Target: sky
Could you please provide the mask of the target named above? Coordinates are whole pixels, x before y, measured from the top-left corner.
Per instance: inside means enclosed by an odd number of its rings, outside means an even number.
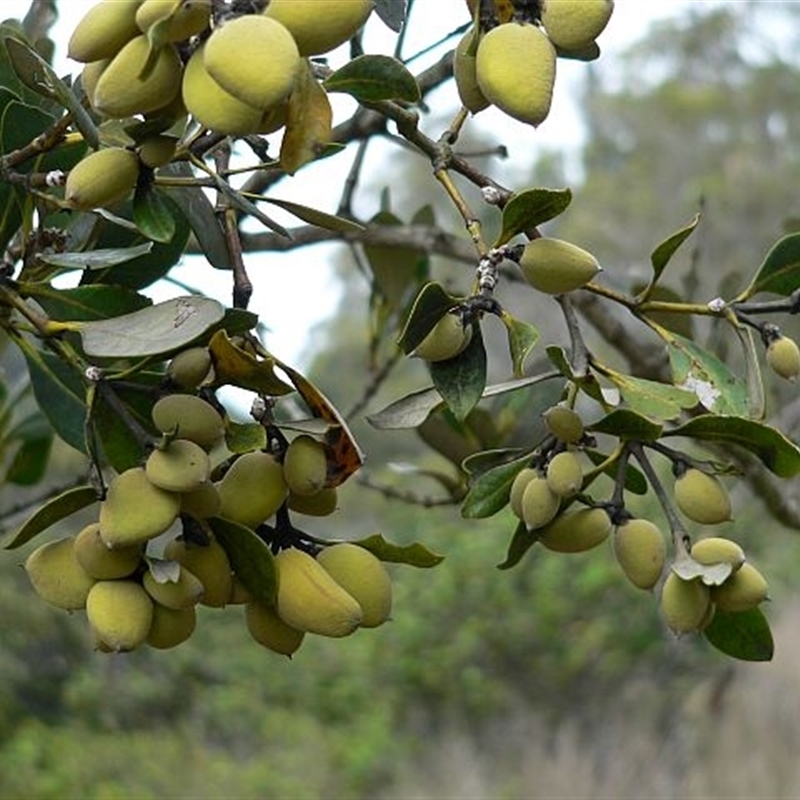
[[[341,288],[334,278],[330,260],[339,252],[335,245],[319,245],[285,254],[265,254],[245,258],[254,289],[250,307],[268,327],[264,343],[278,357],[302,370],[311,356],[306,347],[311,328],[334,313],[340,301]],[[575,147],[580,144],[581,132],[572,90],[585,68],[584,64],[560,60],[552,108],[548,118],[536,131],[489,108],[469,123],[503,130],[503,140],[510,149],[510,160],[530,152],[532,147]],[[614,15],[599,41],[605,59],[611,59],[655,20],[680,13],[691,0],[616,0]],[[279,185],[274,194],[277,198],[292,200],[334,213],[349,159],[344,155],[310,166]],[[439,39],[467,20],[464,0],[416,0],[417,8],[428,6],[435,12],[424,16],[423,25],[409,26],[406,52],[415,52],[415,48]],[[191,259],[174,271],[177,279],[196,287],[226,304],[230,302],[230,275],[213,269],[199,259]],[[55,65],[60,74],[78,71],[79,67],[65,57],[66,43],[73,26],[96,0],[60,0],[61,16],[51,32],[56,42]],[[366,28],[365,43],[366,52],[391,52],[395,36],[375,18]],[[29,6],[28,0],[2,0],[0,18],[22,17]],[[173,285],[162,284],[147,291],[156,302],[183,293]],[[346,99],[335,105],[336,123],[353,110]],[[296,220],[267,209],[268,213],[283,224],[293,225]],[[330,54],[331,66],[342,65],[345,55],[341,52]],[[362,209],[368,217],[378,209],[376,196],[372,209]],[[440,57],[442,50],[429,54],[430,62]],[[452,86],[452,99],[456,110],[455,90]],[[715,0],[692,0],[706,4]],[[414,70],[424,64],[415,61]],[[435,137],[436,131],[425,131]]]

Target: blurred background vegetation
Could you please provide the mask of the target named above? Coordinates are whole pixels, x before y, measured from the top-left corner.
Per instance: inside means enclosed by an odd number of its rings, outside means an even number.
[[[174,652],[146,650],[116,657],[92,653],[84,619],[48,608],[35,597],[20,566],[33,545],[0,558],[0,602],[3,620],[0,654],[0,798],[30,798],[615,797],[797,797],[800,769],[795,752],[800,730],[797,566],[800,540],[771,521],[758,500],[731,481],[736,519],[722,533],[738,539],[771,580],[777,657],[770,665],[733,665],[700,641],[669,637],[658,617],[655,600],[625,583],[608,547],[573,557],[533,549],[513,571],[497,571],[515,523],[505,513],[484,521],[461,520],[455,506],[425,508],[351,481],[335,516],[308,524],[312,534],[355,539],[378,531],[399,544],[420,540],[447,557],[434,571],[393,568],[396,596],[393,622],[340,641],[309,637],[291,662],[261,648],[247,636],[241,608],[202,609],[196,635]],[[800,69],[779,44],[800,36],[800,8],[784,3],[695,4],[686,13],[654,27],[616,62],[593,64],[580,91],[588,142],[579,154],[544,152],[528,174],[513,176],[512,185],[572,186],[576,198],[568,213],[548,230],[594,251],[624,288],[643,278],[651,248],[702,209],[704,218],[690,248],[670,266],[673,290],[703,299],[722,294],[734,275],[748,275],[779,235],[800,225],[800,103]],[[340,273],[346,300],[336,317],[312,335],[310,376],[345,410],[359,401],[353,375],[364,374],[368,320],[353,314],[354,297],[367,295],[368,285],[343,249]],[[437,482],[387,468],[386,462],[409,460],[446,471],[454,468],[410,433],[380,433],[354,418],[353,427],[369,457],[366,476],[391,490],[437,497]],[[381,173],[382,184],[398,182],[393,209],[404,220],[435,199],[424,171],[401,163]],[[369,409],[425,383],[424,368],[414,362],[397,368]],[[768,412],[785,415],[793,410],[795,387],[775,387]],[[76,469],[71,453],[57,451],[59,481]],[[508,289],[502,302],[529,304],[533,294]],[[634,510],[659,520],[652,498],[642,498]],[[457,283],[452,265],[434,263],[434,272]],[[19,492],[0,495],[0,510],[20,503]],[[549,309],[543,306],[534,322],[547,330]],[[490,149],[501,131],[481,133]],[[696,333],[713,342],[714,329]]]

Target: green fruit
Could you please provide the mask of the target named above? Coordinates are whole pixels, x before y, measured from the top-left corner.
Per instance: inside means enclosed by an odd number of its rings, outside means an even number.
[[[181,565],[179,569],[177,581],[167,580],[161,581],[157,579],[151,569],[144,573],[142,583],[149,596],[156,602],[168,608],[175,609],[183,609],[197,604],[203,596],[205,591],[203,583],[185,567]]]
[[[614,5],[613,0],[545,0],[541,16],[541,21],[552,43],[562,49],[569,51],[579,51],[592,44],[605,28],[612,14]]]
[[[629,519],[617,527],[613,539],[613,547],[616,558],[624,573],[635,587],[645,590],[650,590],[656,585],[663,571],[666,561],[667,552],[665,539],[660,529],[648,519]]]
[[[661,609],[666,623],[671,630],[677,634],[681,634],[700,631],[710,620],[710,610],[712,606],[709,588],[698,578],[690,580],[684,580],[674,573],[670,571],[663,585],[661,597]]]
[[[286,498],[288,491],[282,466],[271,454],[261,451],[254,451],[242,455],[236,459],[217,486],[221,503],[219,515],[254,529],[275,514]]]
[[[379,626],[389,619],[392,606],[392,586],[390,577],[381,561],[373,554],[364,548],[352,543],[339,543],[324,548],[317,556],[317,562],[355,599],[362,610],[361,627],[369,628]]]
[[[159,535],[168,529],[177,518],[180,508],[180,495],[157,487],[148,480],[144,468],[136,467],[121,473],[110,482],[105,500],[100,504],[99,523],[101,537],[109,548],[128,547],[143,543]]]
[[[282,620],[274,609],[259,601],[254,601],[246,603],[245,610],[245,617],[248,630],[254,640],[263,646],[277,653],[291,657],[299,648],[304,638],[305,633],[292,627]]]
[[[76,25],[69,39],[67,52],[68,57],[76,61],[87,63],[112,58],[129,41],[141,33],[134,19],[141,0],[101,0],[96,5],[92,6]]]
[[[676,479],[674,486],[674,497],[678,507],[686,517],[701,524],[711,525],[729,521],[731,517],[731,506],[728,494],[722,483],[714,476],[694,468],[689,468],[681,476]]]
[[[744,611],[756,606],[768,598],[769,594],[767,581],[761,573],[749,563],[745,563],[719,586],[711,588],[711,598],[718,608],[726,611],[737,612]]]
[[[262,111],[271,108],[286,99],[292,90],[301,62],[297,46],[289,31],[277,21],[262,15],[247,14],[227,22],[214,30],[204,46],[204,66],[213,79],[226,91],[242,102]]]
[[[183,390],[192,391],[198,388],[208,376],[213,365],[209,348],[197,346],[185,349],[174,356],[167,367],[167,376],[171,382]]]
[[[145,642],[149,634],[153,619],[153,604],[151,599],[139,583],[129,580],[97,581],[89,592],[86,603],[87,617],[98,648],[112,652],[125,652],[133,650]]]
[[[745,562],[745,553],[738,543],[722,537],[709,537],[697,541],[692,545],[691,556],[696,562],[706,566],[722,563],[730,564],[735,573]]]
[[[287,499],[288,508],[296,512],[308,515],[321,517],[331,515],[338,507],[338,493],[336,487],[326,487],[312,495],[297,495],[290,492]]]
[[[286,484],[291,492],[297,495],[304,496],[316,494],[324,487],[327,477],[327,455],[324,445],[318,440],[307,434],[301,434],[291,441],[285,453],[283,464],[283,473]]]
[[[560,498],[552,492],[545,478],[536,476],[529,481],[522,495],[521,503],[522,519],[529,531],[541,528],[551,521],[558,512],[560,504]]]
[[[610,535],[612,524],[609,516],[603,508],[583,508],[569,510],[558,516],[554,520],[539,531],[539,540],[543,546],[552,551],[563,553],[578,553],[587,551],[601,544]]]
[[[68,174],[65,186],[65,199],[71,207],[81,210],[88,210],[112,204],[122,199],[132,192],[137,183],[140,167],[139,161],[135,153],[122,148],[111,147],[93,152],[86,156],[72,168]]]
[[[163,433],[173,433],[193,442],[208,450],[221,439],[224,433],[223,419],[214,407],[198,396],[183,394],[172,394],[161,398],[154,404],[151,415],[155,427]]]
[[[204,591],[200,601],[201,605],[212,607],[223,607],[228,603],[232,589],[232,574],[230,562],[224,549],[216,540],[211,539],[207,545],[188,544],[182,539],[175,539],[168,544],[164,551],[164,559],[177,561],[202,583]]]
[[[120,547],[110,550],[101,537],[99,523],[91,523],[82,529],[76,537],[74,544],[76,558],[88,575],[99,580],[110,580],[128,577],[135,572],[141,563],[144,550],[143,546],[138,544],[128,547]]]
[[[87,63],[81,73],[81,84],[84,92],[89,102],[93,106],[93,97],[99,79],[103,72],[110,62],[109,58]]]
[[[212,469],[208,453],[199,445],[189,439],[174,439],[162,448],[153,450],[146,460],[145,469],[148,480],[156,486],[165,490],[180,493],[192,491],[208,481]]]
[[[547,465],[546,478],[548,485],[552,492],[560,498],[570,497],[581,489],[583,480],[583,471],[580,458],[573,451],[562,451],[553,457]]]
[[[489,31],[481,39],[476,52],[476,74],[478,85],[485,98],[509,116],[537,127],[547,117],[550,108],[556,71],[556,51],[548,38],[538,26],[528,23],[509,22],[498,26]]]
[[[220,514],[221,501],[216,485],[207,481],[190,491],[181,493],[181,513],[186,513],[198,519],[203,519]]]
[[[145,69],[150,60],[151,46],[145,35],[139,35],[126,44],[112,60],[101,74],[93,95],[93,107],[106,117],[119,118],[155,111],[169,104],[180,91],[183,68],[181,60],[174,45],[168,44],[157,50],[151,68]]]
[[[509,504],[512,511],[519,519],[523,519],[522,508],[522,498],[529,482],[540,475],[536,470],[529,467],[525,467],[517,473],[511,485],[509,497]]]
[[[780,336],[770,342],[766,351],[766,357],[767,363],[774,373],[787,380],[794,381],[800,373],[800,348],[792,338],[785,336]]]
[[[281,551],[274,560],[278,571],[278,591],[277,612],[285,623],[301,631],[332,637],[342,637],[353,633],[362,621],[363,613],[358,603],[312,556],[298,549],[290,548]]]
[[[46,543],[40,546],[29,555],[25,563],[25,570],[36,593],[46,602],[58,608],[69,610],[81,609],[85,607],[88,594],[96,580],[88,575],[77,560],[74,550],[75,537],[67,537],[62,539]]]
[[[169,163],[175,155],[178,137],[162,134],[155,134],[144,139],[138,149],[139,160],[145,165],[153,169],[161,167]],[[199,386],[199,382],[192,386],[180,386],[186,389],[193,389]],[[197,350],[208,350],[200,347],[184,351]]]
[[[271,0],[264,11],[264,15],[281,23],[290,33],[294,39],[301,57],[325,53],[350,40],[365,23],[373,8],[373,0]]]
[[[194,606],[178,609],[172,609],[154,602],[153,607],[153,617],[151,627],[145,642],[150,646],[157,649],[170,649],[177,646],[190,638],[196,627],[196,610]]]
[[[474,28],[467,31],[459,41],[455,49],[453,59],[453,67],[455,82],[459,97],[464,107],[474,114],[488,107],[490,103],[483,94],[478,84],[477,77],[475,51],[472,47],[475,35]]]
[[[471,340],[472,332],[472,326],[465,327],[461,315],[457,313],[448,312],[437,322],[431,330],[413,351],[412,355],[430,362],[437,362],[447,360],[460,354],[467,346]]]
[[[600,268],[598,263],[592,254],[568,242],[552,238],[538,238],[526,244],[519,262],[520,267],[528,283],[537,290],[550,294],[559,294],[575,290],[584,286],[596,275]]]
[[[167,41],[178,42],[200,33],[208,26],[210,20],[211,0],[143,0],[135,15],[135,21],[141,32],[147,33],[152,26],[165,20],[162,34]]]
[[[580,415],[572,409],[563,405],[555,405],[546,410],[543,415],[545,426],[549,433],[564,443],[573,444],[580,442],[584,435],[584,427]]]

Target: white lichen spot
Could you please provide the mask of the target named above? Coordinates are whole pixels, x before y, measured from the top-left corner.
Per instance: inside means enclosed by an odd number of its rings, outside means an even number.
[[[717,297],[707,302],[707,307],[710,311],[714,313],[718,313],[722,312],[725,308],[727,304],[725,300],[721,297]]]
[[[681,386],[678,387],[689,391],[695,394],[700,404],[711,411],[721,395],[721,391],[711,383],[690,375]]]

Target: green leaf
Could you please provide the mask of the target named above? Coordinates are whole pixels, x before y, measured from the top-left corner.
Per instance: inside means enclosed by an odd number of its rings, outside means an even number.
[[[637,441],[657,441],[663,433],[663,427],[657,423],[637,412],[629,409],[616,409],[598,421],[587,427],[590,432],[609,434],[621,439]]]
[[[242,454],[256,450],[261,450],[266,448],[268,444],[265,427],[259,423],[238,423],[228,419],[226,424],[225,435],[225,444],[232,453]]]
[[[135,246],[118,248],[104,248],[82,252],[42,253],[38,259],[52,266],[67,269],[85,269],[92,270],[108,268],[127,262],[150,253],[153,247],[153,242],[149,241]]]
[[[364,230],[364,226],[349,219],[329,214],[295,202],[268,197],[260,197],[261,201],[273,204],[287,211],[307,223],[328,230],[336,232],[354,232]]]
[[[1,546],[5,549],[14,549],[23,545],[61,520],[98,501],[97,491],[88,485],[70,489],[46,502],[16,530],[3,537]]]
[[[88,285],[67,289],[58,289],[46,284],[22,284],[21,288],[24,294],[36,300],[51,319],[76,321],[106,319],[141,309],[152,305],[152,300],[125,287],[101,285]]]
[[[406,0],[375,0],[375,11],[378,17],[395,33],[400,33],[406,18]]]
[[[770,250],[763,261],[751,283],[737,299],[744,300],[760,292],[770,292],[783,296],[787,296],[800,287],[800,233],[792,233],[780,239]]]
[[[412,353],[447,311],[459,304],[460,299],[447,293],[439,282],[429,282],[421,289],[414,302],[398,341],[399,345],[407,355]]]
[[[751,452],[761,460],[767,468],[779,477],[788,478],[800,473],[800,447],[775,428],[756,421],[741,417],[706,414],[692,419],[680,426],[664,433],[665,436],[679,436],[720,443],[734,444]]]
[[[631,409],[657,421],[670,420],[679,417],[684,409],[688,409],[697,405],[697,398],[694,393],[671,385],[645,379],[637,378],[630,375],[609,371],[606,376],[618,387],[622,398]]]
[[[19,441],[20,445],[14,454],[5,476],[5,481],[24,486],[30,486],[39,482],[45,475],[54,437],[52,427],[47,424],[43,415],[37,414],[26,419],[8,433],[8,441]]]
[[[700,215],[696,214],[690,223],[670,236],[659,244],[654,250],[651,255],[651,262],[653,269],[652,285],[657,281],[665,268],[675,253],[683,243],[691,234],[699,223]]]
[[[163,354],[188,345],[223,319],[224,307],[216,300],[199,296],[186,296],[176,298],[123,315],[106,320],[83,322],[77,324],[85,352],[90,356],[108,358],[142,357]]]
[[[500,570],[506,570],[516,566],[527,552],[539,539],[537,530],[532,531],[528,531],[523,522],[519,521],[509,544],[505,560],[497,566]]]
[[[539,330],[531,324],[516,318],[504,311],[500,317],[507,329],[509,349],[513,367],[513,373],[515,377],[522,377],[524,373],[524,363],[538,341],[540,336]]]
[[[164,243],[169,243],[175,234],[176,224],[173,214],[174,204],[170,201],[152,185],[137,188],[133,201],[133,219],[142,234],[152,241]]]
[[[276,363],[272,357],[258,358],[232,343],[225,331],[221,330],[215,333],[209,342],[209,346],[214,362],[215,381],[217,385],[232,385],[269,396],[282,396],[293,391],[292,387],[278,378],[274,371]]]
[[[389,542],[380,534],[372,534],[374,535],[352,542],[372,552],[379,560],[392,563],[400,563],[420,568],[428,568],[436,566],[444,560],[444,556],[434,553],[420,543],[415,543],[408,545],[399,545]]]
[[[268,546],[257,534],[247,527],[220,517],[213,517],[208,520],[215,537],[225,551],[235,574],[256,599],[274,608],[277,600],[278,577],[275,569],[274,558]]]
[[[462,504],[461,511],[462,517],[471,519],[484,518],[494,515],[507,505],[511,486],[516,476],[529,460],[529,455],[523,457],[488,470],[470,482],[470,487]]]
[[[335,72],[324,81],[323,85],[327,92],[341,92],[349,94],[360,101],[372,102],[389,100],[411,103],[417,103],[421,96],[419,87],[413,75],[397,59],[383,55],[363,55],[350,60],[346,65]]]
[[[444,361],[430,362],[428,366],[434,385],[458,421],[464,420],[480,400],[486,387],[487,357],[478,323],[474,323],[472,336],[466,349],[455,357]]]
[[[758,607],[742,612],[732,612],[716,609],[714,616],[703,632],[706,639],[717,649],[729,656],[742,660],[756,662],[771,661],[774,653],[774,644],[772,634],[767,619]]]
[[[493,247],[498,247],[506,243],[516,235],[529,231],[541,224],[550,220],[561,214],[570,204],[572,197],[571,190],[567,188],[559,190],[539,188],[534,188],[514,194],[502,210],[502,229]]]

